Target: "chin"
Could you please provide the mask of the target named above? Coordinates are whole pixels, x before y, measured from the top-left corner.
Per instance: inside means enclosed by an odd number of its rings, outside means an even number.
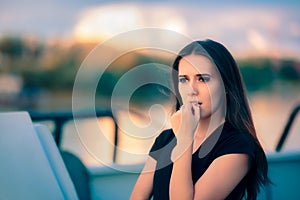
[[[205,113],[201,112],[200,117],[200,119],[204,120],[202,119],[208,119],[212,117],[212,115],[210,114]]]

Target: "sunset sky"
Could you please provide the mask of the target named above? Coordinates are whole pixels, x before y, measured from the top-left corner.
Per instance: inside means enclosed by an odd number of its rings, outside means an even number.
[[[238,56],[249,55],[254,55],[277,57],[291,57],[300,59],[300,2],[289,0],[262,0],[248,1],[226,0],[221,3],[217,1],[190,1],[186,3],[182,1],[141,1],[94,1],[48,0],[35,1],[31,0],[20,1],[14,0],[1,0],[0,5],[0,37],[4,35],[33,35],[43,39],[60,38],[68,40],[101,42],[123,32],[140,28],[151,27],[161,28],[175,31],[195,39],[202,39],[209,38],[217,40],[225,44]]]

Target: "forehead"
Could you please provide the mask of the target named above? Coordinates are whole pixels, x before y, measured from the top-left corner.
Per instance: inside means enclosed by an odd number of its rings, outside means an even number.
[[[187,75],[194,74],[217,74],[217,72],[213,62],[207,57],[203,55],[192,54],[190,55],[185,56],[180,60],[179,64],[178,69],[179,74]]]

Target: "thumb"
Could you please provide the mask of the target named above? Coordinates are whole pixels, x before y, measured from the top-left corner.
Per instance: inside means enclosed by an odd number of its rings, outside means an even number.
[[[199,120],[200,118],[200,108],[198,104],[199,103],[195,104],[192,104],[193,114],[194,115],[196,120]]]

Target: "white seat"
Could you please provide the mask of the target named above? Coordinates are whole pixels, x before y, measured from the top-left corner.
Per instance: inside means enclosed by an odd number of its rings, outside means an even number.
[[[0,195],[0,199],[17,199],[32,200],[39,199],[48,200],[58,199],[77,200],[78,198],[75,189],[65,166],[55,143],[50,132],[46,126],[42,125],[34,125],[31,120],[29,114],[26,112],[10,112],[8,113],[0,113]]]

